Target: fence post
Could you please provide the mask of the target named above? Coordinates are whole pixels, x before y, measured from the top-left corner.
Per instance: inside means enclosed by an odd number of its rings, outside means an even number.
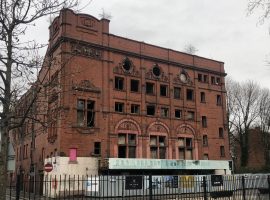
[[[203,190],[204,196],[204,200],[207,200],[207,187],[206,176],[203,176]]]
[[[269,198],[270,200],[270,175],[267,176],[268,188],[268,192]]]
[[[243,200],[246,200],[246,196],[245,185],[245,178],[246,177],[242,176],[242,181],[243,195]]]
[[[153,200],[152,186],[152,175],[149,175],[149,200]]]

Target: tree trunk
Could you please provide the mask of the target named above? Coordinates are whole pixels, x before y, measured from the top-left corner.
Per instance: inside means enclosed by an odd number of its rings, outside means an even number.
[[[7,182],[7,165],[8,147],[8,124],[2,121],[0,130],[1,132],[1,146],[0,163],[0,200],[5,200],[6,198],[6,191],[8,183]]]

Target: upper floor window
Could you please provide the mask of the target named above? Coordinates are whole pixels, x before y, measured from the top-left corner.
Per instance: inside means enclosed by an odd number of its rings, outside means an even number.
[[[198,74],[198,81],[201,82],[207,83],[208,81],[208,75],[202,74]]]
[[[194,120],[195,118],[195,112],[193,111],[188,111],[187,114],[187,120]]]
[[[160,85],[160,96],[168,96],[168,86],[166,85]]]
[[[163,107],[161,107],[161,117],[169,117],[169,108]]]
[[[224,135],[223,128],[220,127],[219,130],[219,138],[224,138]]]
[[[216,102],[219,107],[221,104],[221,95],[217,95],[216,98]]]
[[[115,111],[118,112],[124,112],[124,103],[119,102],[115,102]]]
[[[153,105],[147,105],[147,115],[155,115],[155,106]]]
[[[203,135],[203,146],[208,146],[208,136],[207,135]]]
[[[202,116],[202,127],[205,128],[207,127],[207,117],[206,116]]]
[[[136,135],[134,134],[128,134],[122,133],[118,135],[118,158],[136,158]]]
[[[151,158],[156,159],[165,159],[166,157],[166,137],[164,136],[155,136],[151,135],[150,138],[150,154]]]
[[[94,127],[95,123],[95,101],[90,100],[84,101],[86,100],[79,99],[77,102],[77,124],[80,126]]]
[[[175,118],[180,118],[178,119],[182,118],[182,111],[179,109],[175,109]]]
[[[115,77],[115,89],[120,90],[124,90],[124,78],[120,77]]]
[[[211,76],[211,84],[218,85],[222,84],[221,83],[221,81],[220,77]]]
[[[220,146],[220,155],[221,157],[225,157],[225,150],[224,146]]]
[[[156,64],[155,64],[152,70],[153,70],[153,74],[157,77],[159,77],[161,75],[161,71],[160,67]]]
[[[146,94],[154,94],[154,83],[146,82]]]
[[[203,103],[205,103],[205,92],[201,92],[200,95],[200,101]]]
[[[189,100],[193,101],[194,99],[194,91],[191,89],[187,89],[186,92],[186,99]]]
[[[137,80],[131,79],[130,84],[130,90],[133,92],[139,92],[139,80]]]
[[[140,105],[136,104],[131,104],[131,113],[135,114],[139,114],[140,112]]]
[[[174,98],[176,99],[180,99],[181,97],[181,88],[177,87],[174,87]]]

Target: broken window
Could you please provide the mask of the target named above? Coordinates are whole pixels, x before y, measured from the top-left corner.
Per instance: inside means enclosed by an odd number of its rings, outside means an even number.
[[[221,95],[217,95],[217,105],[221,105]]]
[[[148,105],[147,108],[147,115],[155,115],[155,106],[153,105]]]
[[[166,85],[160,85],[160,96],[168,96],[168,86]]]
[[[192,138],[186,138],[180,137],[182,138],[178,138],[178,147],[179,159],[181,159],[192,160],[193,158],[193,151]]]
[[[169,109],[165,107],[161,107],[161,117],[169,117]]]
[[[115,103],[115,111],[118,112],[124,112],[124,103],[116,102]]]
[[[206,116],[202,116],[202,127],[205,128],[207,127],[207,117]]]
[[[174,98],[176,99],[180,99],[181,95],[180,96],[181,92],[181,88],[177,87],[174,87]]]
[[[140,112],[140,105],[135,104],[131,104],[131,113],[135,114],[139,114]]]
[[[219,130],[219,138],[224,138],[224,135],[223,128],[220,127]]]
[[[175,118],[181,118],[182,116],[182,111],[178,109],[175,109]]]
[[[96,155],[100,155],[101,153],[101,143],[99,142],[94,142],[94,154]]]
[[[80,126],[94,127],[95,123],[95,101],[89,100],[87,101],[79,99],[77,102],[77,124]]]
[[[220,146],[220,155],[221,157],[225,157],[225,150],[224,146]]]
[[[136,158],[136,135],[134,134],[119,134],[118,137],[118,157],[121,158]]]
[[[146,94],[154,94],[154,83],[146,82]]]
[[[151,158],[156,159],[166,159],[166,137],[164,136],[150,136],[150,150]]]
[[[187,94],[186,99],[192,101],[194,100],[194,96],[193,91],[192,89],[187,89],[186,94],[186,96]]]
[[[208,139],[207,135],[203,135],[203,146],[208,146]]]
[[[201,92],[200,95],[200,99],[202,103],[205,103],[205,92]]]
[[[195,113],[192,111],[188,111],[187,114],[187,120],[194,120],[195,118]]]
[[[202,82],[202,74],[198,74],[198,81],[201,82]]]
[[[139,92],[139,80],[137,80],[131,79],[130,86],[130,90],[133,92]]]
[[[115,77],[115,89],[119,90],[123,90],[124,88],[124,78],[120,77]]]

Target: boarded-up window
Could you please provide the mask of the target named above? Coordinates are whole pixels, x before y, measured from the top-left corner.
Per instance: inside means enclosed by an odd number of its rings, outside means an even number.
[[[77,161],[77,148],[70,148],[69,151],[69,161]]]

